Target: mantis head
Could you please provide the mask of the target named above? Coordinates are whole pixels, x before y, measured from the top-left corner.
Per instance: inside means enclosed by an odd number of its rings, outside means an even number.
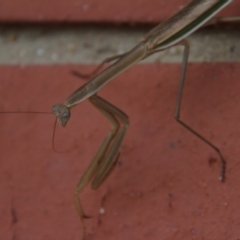
[[[57,117],[57,121],[60,126],[65,127],[67,123],[70,118],[70,110],[66,105],[62,104],[57,104],[52,107],[52,113]]]

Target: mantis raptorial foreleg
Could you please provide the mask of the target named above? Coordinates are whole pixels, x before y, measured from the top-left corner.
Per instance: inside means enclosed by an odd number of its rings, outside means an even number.
[[[128,127],[128,119],[127,115],[120,110],[97,95],[94,95],[88,99],[103,115],[110,123],[112,127],[112,129],[107,135],[103,141],[97,153],[86,171],[80,180],[77,185],[76,190],[74,195],[76,208],[79,215],[81,219],[83,226],[83,236],[85,236],[85,227],[84,218],[87,218],[83,211],[82,205],[78,195],[79,195],[87,184],[92,180],[91,186],[92,190],[98,188],[107,177],[113,169],[115,165],[119,152],[119,148],[121,145],[123,139]],[[120,123],[122,123],[122,128]]]
[[[123,112],[102,98],[96,95],[94,95],[94,96],[90,98],[91,103],[97,107],[99,109],[104,109],[108,111],[114,116],[121,122],[123,126],[119,129],[116,135],[112,141],[112,143],[99,167],[93,180],[91,186],[94,189],[98,188],[105,179],[109,172],[112,168],[115,159],[117,158],[122,141],[125,135],[129,125],[128,116]]]

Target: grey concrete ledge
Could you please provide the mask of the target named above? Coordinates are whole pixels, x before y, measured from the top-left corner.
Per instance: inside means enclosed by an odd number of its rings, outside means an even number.
[[[107,28],[93,27],[16,27],[9,27],[0,26],[0,47],[1,51],[0,58],[0,64],[79,64],[83,63],[87,64],[98,63],[107,57],[122,53],[127,51],[137,44],[141,38],[149,29],[124,28],[112,27]],[[240,30],[236,28],[228,29],[219,27],[200,30],[188,38],[191,46],[190,57],[190,61],[198,62],[207,61],[240,61]],[[182,47],[175,47],[157,54],[143,62],[180,62],[182,58]]]

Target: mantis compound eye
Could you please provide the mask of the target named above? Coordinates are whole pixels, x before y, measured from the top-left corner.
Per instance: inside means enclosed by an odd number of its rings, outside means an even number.
[[[67,108],[68,111],[64,112],[61,116],[61,119],[67,121],[68,121],[68,120],[70,117],[70,112]]]

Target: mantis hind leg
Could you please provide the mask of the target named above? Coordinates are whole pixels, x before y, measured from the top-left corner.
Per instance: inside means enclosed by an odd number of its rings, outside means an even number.
[[[219,179],[220,181],[224,181],[225,179],[226,162],[220,150],[212,143],[204,137],[194,130],[184,122],[180,119],[180,113],[182,96],[185,78],[187,65],[188,61],[189,50],[189,46],[187,42],[188,41],[183,40],[180,44],[184,46],[184,50],[183,57],[181,74],[180,79],[180,83],[178,93],[177,102],[176,106],[175,115],[174,115],[177,122],[179,123],[185,128],[192,133],[197,137],[207,144],[214,150],[217,152],[220,158],[221,162],[221,171]]]

